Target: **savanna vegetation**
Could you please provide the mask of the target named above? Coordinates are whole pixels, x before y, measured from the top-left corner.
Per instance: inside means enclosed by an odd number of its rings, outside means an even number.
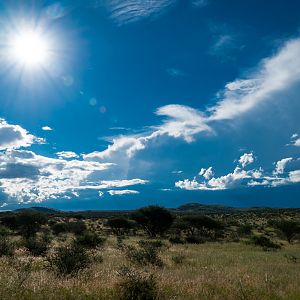
[[[125,300],[182,299],[300,299],[300,209],[273,209],[265,208],[237,209],[215,206],[204,206],[196,204],[189,204],[176,209],[170,210],[157,206],[148,206],[135,211],[103,212],[63,212],[46,209],[31,209],[0,213],[0,299],[121,299]]]

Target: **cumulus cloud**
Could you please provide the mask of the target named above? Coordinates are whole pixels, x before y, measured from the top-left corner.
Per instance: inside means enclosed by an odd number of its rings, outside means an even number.
[[[42,129],[42,130],[47,131],[52,131],[53,129],[51,127],[47,126],[43,126]]]
[[[283,174],[285,170],[286,165],[293,160],[292,159],[290,156],[289,158],[285,158],[280,160],[276,162],[276,166],[274,171],[272,172],[275,174]]]
[[[67,158],[65,159],[72,158],[76,158],[80,157],[74,152],[70,151],[60,151],[62,152],[57,152],[56,155],[60,158]]]
[[[207,180],[201,181],[197,181],[195,177],[193,180],[188,179],[182,180],[175,182],[175,186],[181,189],[190,190],[221,190],[248,187],[258,186],[275,187],[282,185],[286,185],[300,182],[300,170],[295,170],[291,171],[285,176],[278,176],[284,173],[284,169],[286,164],[291,161],[291,158],[279,160],[276,164],[275,170],[270,174],[266,172],[261,168],[257,169],[245,170],[238,166],[231,172],[225,175],[218,177],[212,177],[204,178]],[[199,175],[204,175],[207,169],[201,169]]]
[[[108,192],[111,196],[118,195],[136,194],[139,194],[139,191],[133,190],[109,190]]]
[[[244,153],[239,159],[239,161],[238,161],[243,168],[248,165],[254,162],[255,158],[253,154],[254,153]]]
[[[100,173],[114,165],[107,163],[92,162],[81,160],[68,160],[51,158],[44,156],[38,155],[31,151],[23,150],[8,150],[0,154],[0,191],[6,195],[12,202],[41,202],[45,200],[54,199],[61,197],[67,197],[78,196],[77,189],[83,189],[90,185],[90,181],[93,175]]]
[[[43,139],[37,137],[31,134],[29,134],[27,130],[18,125],[15,125],[7,123],[4,119],[0,119],[0,150],[13,149],[17,149],[23,147],[28,147],[35,143],[42,143]]]
[[[300,139],[299,135],[295,133],[295,135],[294,133],[291,137],[291,145],[293,146],[300,147]]]
[[[202,176],[206,179],[208,180],[209,179],[214,175],[212,167],[207,168],[209,169],[201,168],[201,169],[198,175]]]

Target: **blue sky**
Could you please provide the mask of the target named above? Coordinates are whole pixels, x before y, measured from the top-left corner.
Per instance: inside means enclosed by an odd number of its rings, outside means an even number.
[[[297,1],[269,0],[264,1],[178,0],[99,0],[66,1],[2,1],[0,5],[0,194],[0,209],[11,209],[22,206],[42,205],[63,209],[130,209],[150,204],[157,204],[172,207],[188,202],[215,203],[237,206],[272,206],[299,207],[300,191],[300,123],[299,119],[300,63],[300,5]]]

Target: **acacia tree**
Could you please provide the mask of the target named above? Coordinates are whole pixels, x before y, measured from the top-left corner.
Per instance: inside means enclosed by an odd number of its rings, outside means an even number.
[[[190,234],[194,235],[196,231],[199,231],[203,233],[207,230],[219,230],[223,228],[223,224],[220,222],[209,217],[200,215],[189,215],[183,217],[183,221],[187,223],[188,225],[187,227]]]
[[[129,219],[123,218],[111,218],[113,219],[108,219],[107,224],[115,234],[120,235],[124,233],[128,233],[133,227],[132,221],[127,220]]]
[[[174,216],[170,212],[170,211],[162,207],[158,206],[149,206],[139,209],[132,214],[132,218],[152,237],[162,234],[168,230],[172,224],[174,220]]]
[[[281,231],[282,233],[286,238],[288,242],[290,244],[297,234],[300,234],[300,225],[298,222],[291,220],[280,220],[282,221],[275,222],[275,227]]]

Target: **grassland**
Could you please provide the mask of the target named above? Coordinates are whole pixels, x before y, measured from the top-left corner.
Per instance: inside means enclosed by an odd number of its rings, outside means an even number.
[[[162,266],[156,266],[151,264],[137,265],[131,262],[126,256],[124,251],[128,246],[137,247],[139,240],[152,240],[142,230],[132,233],[116,235],[106,228],[104,219],[94,218],[83,220],[89,230],[100,234],[106,238],[104,245],[89,250],[94,261],[75,275],[69,276],[58,275],[49,266],[48,256],[60,245],[70,243],[75,239],[74,234],[67,232],[56,235],[50,234],[52,238],[49,242],[47,254],[39,256],[33,256],[22,244],[23,237],[17,232],[10,238],[17,245],[12,256],[3,255],[0,259],[0,299],[120,299],[118,288],[124,279],[120,274],[120,270],[126,266],[132,271],[147,276],[153,274],[156,285],[156,299],[295,299],[300,299],[300,244],[297,238],[290,244],[264,222],[265,218],[259,214],[255,220],[251,211],[251,220],[247,219],[247,224],[251,221],[258,226],[252,229],[251,235],[268,234],[276,244],[281,245],[281,249],[267,249],[247,243],[249,236],[245,236],[238,238],[228,238],[236,229],[236,220],[239,214],[232,216],[227,216],[235,225],[229,224],[226,228],[227,236],[197,244],[188,243],[180,244],[171,243],[168,238],[168,233],[159,238],[162,242],[162,246],[158,253],[159,257],[162,261]],[[65,217],[50,217],[52,223],[66,221]],[[41,227],[41,232],[49,226],[49,222]],[[224,218],[224,216],[216,215],[215,218]],[[292,216],[298,218],[297,214]]]

